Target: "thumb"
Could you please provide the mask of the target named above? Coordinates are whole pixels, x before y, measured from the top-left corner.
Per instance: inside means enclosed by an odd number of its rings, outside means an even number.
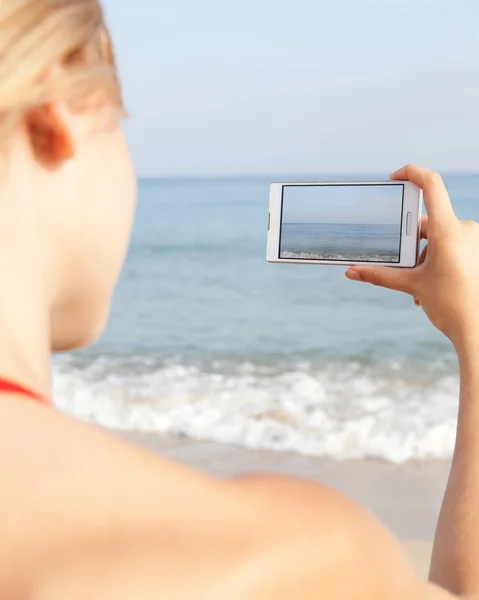
[[[351,280],[366,282],[377,286],[412,294],[412,286],[411,269],[406,269],[389,267],[361,266],[356,266],[349,269],[346,273],[346,277]]]

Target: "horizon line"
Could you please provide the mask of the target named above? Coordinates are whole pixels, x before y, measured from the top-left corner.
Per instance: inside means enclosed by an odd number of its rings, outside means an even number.
[[[187,181],[231,180],[240,179],[267,179],[280,182],[287,182],[292,179],[299,181],[309,182],[313,177],[315,182],[317,177],[325,177],[329,178],[333,177],[342,178],[346,177],[350,178],[357,177],[363,178],[368,176],[377,177],[379,173],[361,171],[363,172],[336,172],[312,174],[313,173],[297,173],[281,174],[267,173],[209,174],[180,174],[172,175],[164,174],[154,175],[138,174],[137,179],[143,181],[176,181],[180,180]],[[456,176],[479,176],[479,171],[441,171],[440,173],[445,177]],[[379,175],[387,181],[389,180],[389,174]]]

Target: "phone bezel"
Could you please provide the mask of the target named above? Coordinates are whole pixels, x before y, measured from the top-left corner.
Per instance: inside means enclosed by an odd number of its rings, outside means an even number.
[[[422,209],[422,190],[415,185],[408,181],[395,181],[391,181],[319,182],[275,182],[270,185],[269,211],[266,258],[268,262],[288,264],[313,264],[337,266],[370,265],[409,268],[415,267],[418,263],[420,244],[420,228]],[[279,259],[280,249],[282,204],[283,186],[364,186],[366,185],[373,186],[396,185],[404,185],[404,191],[401,238],[400,257],[400,263],[389,263],[358,261],[354,262],[346,261],[338,261],[294,259]],[[412,213],[411,234],[407,235],[407,213]]]

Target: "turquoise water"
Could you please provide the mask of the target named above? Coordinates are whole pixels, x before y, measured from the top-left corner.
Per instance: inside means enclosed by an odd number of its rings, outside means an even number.
[[[269,178],[242,179],[141,181],[139,207],[131,249],[114,302],[111,322],[102,341],[90,350],[58,357],[55,363],[55,383],[58,405],[77,416],[115,427],[175,432],[197,438],[277,450],[291,449],[304,453],[341,459],[374,456],[393,461],[448,457],[453,443],[458,381],[456,362],[449,343],[435,330],[407,296],[345,280],[343,267],[323,267],[304,265],[269,265],[265,260]],[[457,176],[446,178],[457,213],[462,218],[479,220],[479,176]]]
[[[353,224],[291,223],[283,223],[281,230],[281,246],[280,257],[287,259],[315,259],[335,261],[399,262],[400,256],[401,225]]]

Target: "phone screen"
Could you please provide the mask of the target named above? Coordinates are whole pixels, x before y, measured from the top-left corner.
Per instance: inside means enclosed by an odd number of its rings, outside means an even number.
[[[403,218],[404,192],[404,184],[384,184],[326,185],[283,185],[280,245],[279,259],[304,260],[351,261],[394,263],[400,263],[402,222]]]

